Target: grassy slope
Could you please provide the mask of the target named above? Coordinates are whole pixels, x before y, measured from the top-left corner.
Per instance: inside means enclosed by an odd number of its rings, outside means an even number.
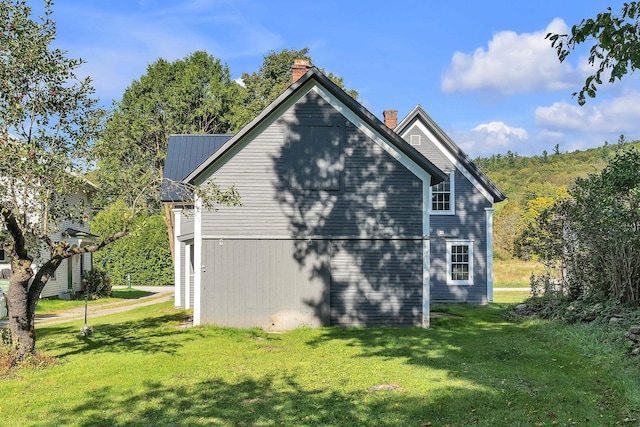
[[[95,320],[96,334],[84,340],[77,335],[80,323],[40,328],[39,349],[59,358],[62,364],[41,370],[23,370],[13,377],[0,380],[3,389],[0,416],[5,425],[38,426],[79,425],[159,425],[185,426],[228,425],[301,426],[396,425],[400,426],[521,425],[613,425],[638,415],[633,412],[640,402],[638,366],[604,346],[605,339],[593,340],[581,327],[566,327],[539,321],[509,323],[503,320],[503,306],[478,307],[456,306],[440,307],[462,317],[434,318],[433,328],[303,329],[281,334],[266,334],[260,331],[207,328],[178,328],[188,314],[173,310],[169,303]],[[400,390],[369,392],[371,386],[394,383]]]
[[[539,274],[543,273],[543,267],[540,263],[517,260],[496,260],[494,263],[494,288],[506,288],[510,287],[514,288],[519,287],[526,288],[530,288],[530,277],[532,273]]]

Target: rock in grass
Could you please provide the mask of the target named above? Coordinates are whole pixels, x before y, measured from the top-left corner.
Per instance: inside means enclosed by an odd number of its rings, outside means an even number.
[[[387,383],[383,384],[376,385],[367,390],[371,393],[381,391],[392,391],[401,389],[400,385],[395,383]]]

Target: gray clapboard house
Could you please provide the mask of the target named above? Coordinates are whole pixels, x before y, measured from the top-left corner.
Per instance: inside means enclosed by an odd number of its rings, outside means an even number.
[[[236,135],[175,135],[170,137],[164,178],[201,186],[213,179],[223,188],[234,183],[242,197],[242,207],[221,207],[216,212],[200,209],[200,203],[165,188],[163,201],[175,204],[175,299],[177,307],[194,308],[194,323],[281,330],[302,326],[341,325],[429,325],[429,306],[432,300],[485,302],[491,300],[491,203],[505,197],[461,153],[452,160],[446,154],[426,147],[430,137],[449,150],[456,147],[420,109],[414,111],[394,132],[315,68],[298,63],[302,75],[285,92]],[[449,206],[456,205],[455,214],[450,218],[433,211],[432,199],[443,201],[447,181],[454,191],[449,190]],[[424,146],[411,145],[401,137],[420,133]],[[470,186],[462,182],[467,176],[476,177]]]
[[[431,299],[432,303],[447,302],[460,302],[483,303],[493,301],[493,243],[492,239],[493,203],[505,200],[505,196],[495,184],[486,176],[421,107],[417,106],[398,125],[393,121],[394,111],[384,113],[392,117],[384,121],[410,144],[447,174],[448,179],[430,188],[431,212],[430,230],[431,276]]]

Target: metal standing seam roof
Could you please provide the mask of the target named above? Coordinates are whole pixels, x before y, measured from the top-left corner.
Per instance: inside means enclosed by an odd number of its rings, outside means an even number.
[[[232,138],[233,134],[190,134],[188,135],[171,135],[169,138],[161,190],[161,197],[163,202],[174,202],[183,201],[184,195],[179,194],[178,188],[173,188],[169,181],[180,182],[184,179],[214,153],[223,146],[225,142]]]

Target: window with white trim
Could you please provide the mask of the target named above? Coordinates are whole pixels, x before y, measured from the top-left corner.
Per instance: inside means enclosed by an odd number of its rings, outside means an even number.
[[[431,187],[431,214],[455,214],[455,193],[454,172],[449,172],[449,178],[438,184]]]
[[[5,257],[5,251],[4,249],[0,249],[0,262],[4,262],[6,260]]]
[[[470,241],[447,241],[447,283],[450,285],[473,285],[473,243]]]

